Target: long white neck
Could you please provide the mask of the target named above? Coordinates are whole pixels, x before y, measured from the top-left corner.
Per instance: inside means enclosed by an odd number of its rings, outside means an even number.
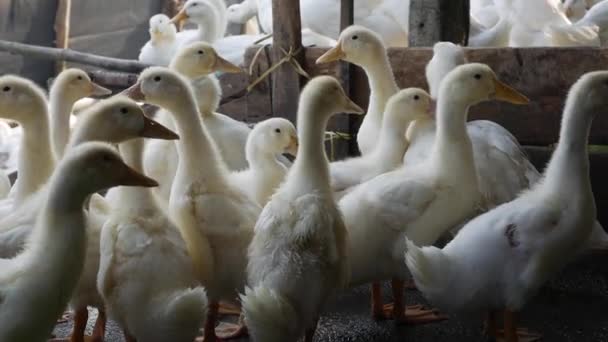
[[[122,209],[128,208],[131,212],[137,213],[148,210],[153,210],[157,208],[151,188],[145,187],[121,187],[116,190],[119,191],[118,199],[119,199],[118,207]],[[140,138],[137,138],[121,143],[119,147],[121,155],[125,163],[138,172],[143,173],[143,164],[142,160],[144,147],[144,140]]]
[[[55,157],[58,161],[62,158],[69,141],[70,135],[70,118],[73,106],[75,101],[65,95],[63,91],[53,88],[50,93],[50,110],[51,122],[52,146]]]
[[[400,164],[403,158],[406,148],[408,144],[405,133],[406,127],[408,127],[410,122],[405,123],[403,122],[392,113],[387,113],[383,121],[378,143],[375,147],[373,152],[378,160],[378,164],[396,166],[396,164]]]
[[[554,191],[562,192],[574,196],[582,193],[580,189],[584,189],[583,196],[592,196],[590,183],[589,166],[589,160],[587,148],[587,143],[592,120],[592,115],[579,111],[578,98],[575,97],[567,103],[562,120],[561,126],[560,137],[557,147],[545,172],[545,183],[549,187],[554,187]]]
[[[265,150],[261,148],[255,144],[246,144],[246,158],[250,169],[255,172],[266,173],[273,173],[277,170],[281,170],[282,165],[277,159],[277,155],[271,152]]]
[[[469,108],[469,104],[458,99],[440,95],[438,105],[436,126],[437,125],[435,142],[430,159],[436,167],[434,168],[441,174],[450,177],[457,177],[465,179],[477,179],[476,170],[473,155],[472,144],[468,135],[466,127],[467,116]]]
[[[206,20],[197,22],[198,28],[198,35],[200,40],[210,43],[212,43],[219,39],[220,35],[219,20],[215,16],[211,15]]]
[[[20,258],[24,258],[24,262],[31,271],[23,275],[21,287],[25,289],[35,289],[28,298],[29,303],[23,307],[39,308],[42,304],[46,311],[54,314],[46,324],[54,325],[56,315],[60,314],[69,300],[70,296],[74,289],[83,270],[86,251],[86,232],[84,212],[82,206],[86,196],[78,182],[74,182],[75,175],[61,171],[50,185],[48,199],[37,220],[37,225],[30,238],[30,242],[26,250]]]
[[[386,103],[391,96],[398,92],[399,89],[395,81],[391,67],[387,56],[383,53],[375,58],[373,63],[368,63],[363,67],[369,80],[370,93],[368,111],[364,120],[382,120]]]
[[[297,179],[306,179],[305,183],[295,185],[305,192],[320,191],[331,192],[330,187],[329,164],[325,149],[324,136],[327,123],[331,114],[327,108],[323,108],[301,101],[298,111],[298,119],[297,124],[299,135],[300,145],[298,151],[298,155],[291,169],[289,177],[293,176]]]
[[[225,164],[202,122],[198,111],[196,102],[192,95],[182,97],[177,107],[169,110],[174,114],[174,118],[180,137],[176,142],[176,146],[179,156],[179,160],[176,179],[185,179],[203,181],[209,185],[215,182],[223,182],[227,171]]]
[[[41,104],[36,110],[40,112],[35,117],[30,120],[22,122],[23,132],[18,164],[18,181],[16,185],[15,203],[20,204],[26,197],[35,192],[46,183],[53,171],[55,165],[49,133],[48,112],[45,104]]]

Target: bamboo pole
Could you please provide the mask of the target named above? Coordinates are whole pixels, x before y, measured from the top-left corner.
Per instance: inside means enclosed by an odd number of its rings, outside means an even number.
[[[69,49],[63,49],[39,46],[14,42],[2,40],[0,40],[0,50],[14,54],[21,54],[31,58],[34,57],[54,60],[59,61],[67,61],[94,66],[110,70],[137,73],[150,66],[135,60],[123,59],[110,57],[106,57],[93,54],[85,53]]]
[[[54,27],[55,33],[55,42],[57,48],[65,49],[69,47],[70,28],[71,6],[71,0],[58,0],[58,5],[56,14]],[[65,69],[67,63],[63,60],[61,60],[56,62],[56,72],[57,74]]]

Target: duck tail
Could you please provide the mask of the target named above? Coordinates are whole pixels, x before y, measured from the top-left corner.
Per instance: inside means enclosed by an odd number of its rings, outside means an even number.
[[[245,288],[245,295],[241,295],[242,309],[245,321],[253,341],[262,342],[274,342],[293,341],[297,340],[298,328],[298,317],[295,310],[288,300],[272,289],[261,286],[253,288]]]
[[[152,306],[158,310],[154,315],[158,329],[165,332],[167,337],[174,337],[179,336],[192,341],[198,334],[200,328],[206,318],[208,307],[208,301],[206,292],[204,288],[200,287],[182,289],[166,294],[159,295]]]
[[[424,247],[418,247],[413,242],[406,238],[407,250],[405,257],[406,264],[413,277],[418,289],[430,300],[434,302],[437,301],[441,302],[440,298],[446,291],[450,283],[451,274],[450,271],[449,259],[446,257],[441,249],[432,246]]]

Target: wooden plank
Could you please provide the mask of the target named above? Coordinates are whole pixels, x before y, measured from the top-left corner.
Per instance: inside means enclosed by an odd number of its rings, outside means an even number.
[[[334,147],[333,152],[334,157],[341,159],[346,156],[357,154],[358,150],[355,138],[350,140],[338,140],[333,142]],[[340,65],[339,76],[343,87],[348,97],[352,97],[353,93],[351,87],[351,83],[354,76],[354,65],[347,62],[341,62]],[[354,0],[341,0],[340,19],[340,32],[354,23]],[[353,117],[352,115],[343,115],[330,121],[328,129],[334,131],[348,133],[352,131]],[[361,124],[357,123],[357,127]]]
[[[517,49],[509,48],[465,49],[468,61],[485,63],[492,67],[500,78],[525,94],[532,100],[528,106],[520,106],[494,101],[481,104],[472,108],[469,119],[487,119],[495,121],[507,128],[524,144],[549,146],[557,141],[562,110],[570,86],[583,74],[590,71],[605,69],[608,64],[608,48],[575,47],[573,48],[535,48]],[[432,56],[432,50],[428,48],[414,48],[400,49],[389,49],[389,56],[399,87],[415,87],[427,88],[424,72],[425,66]],[[308,48],[306,54],[308,70],[311,74],[327,73],[336,75],[338,71],[338,63],[319,66],[314,65],[314,60],[327,50],[319,48]],[[598,115],[591,130],[590,144],[608,145],[608,117]],[[365,106],[368,98],[367,79],[363,77],[354,81],[355,97]],[[354,127],[353,132],[358,128]]]
[[[71,0],[59,0],[58,2],[56,15],[55,20],[54,28],[55,32],[55,44],[57,48],[65,49],[69,47],[70,28],[71,6]],[[66,68],[66,61],[57,61],[55,68],[57,74]]]
[[[273,41],[272,56],[273,64],[278,63],[285,55],[284,51],[300,51],[294,58],[303,65],[304,57],[301,41],[301,31],[300,6],[298,0],[273,0],[272,6],[273,16]],[[284,63],[273,72],[272,81],[272,112],[273,116],[278,116],[287,118],[295,123],[296,119],[299,95],[303,81],[290,63]]]
[[[409,47],[415,47],[432,46],[435,42],[442,41],[449,41],[461,44],[466,45],[468,37],[469,23],[469,0],[410,0],[409,41]]]

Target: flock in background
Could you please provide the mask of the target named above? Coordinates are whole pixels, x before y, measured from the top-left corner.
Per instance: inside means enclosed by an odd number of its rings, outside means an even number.
[[[375,28],[373,18],[397,13],[382,6],[403,5],[402,1],[355,4],[370,15],[357,15],[358,24],[336,33],[321,30],[333,25],[313,23],[322,16],[306,17],[308,1],[301,1],[306,37],[333,43],[317,64],[343,60],[364,68],[371,88],[369,104],[356,138],[361,156],[329,162],[324,143],[328,121],[337,113],[364,114],[364,110],[347,97],[337,80],[328,76],[313,77],[301,92],[296,126],[283,118],[270,118],[252,127],[217,112],[222,90],[214,74],[241,72],[242,50],[221,50],[247,36],[224,37],[226,22],[236,16],[242,21],[257,12],[261,27],[271,27],[266,20],[271,3],[249,1],[228,10],[222,0],[189,0],[173,19],[158,14],[150,19],[150,40],[142,49],[140,60],[156,65],[143,71],[134,86],[105,100],[93,101],[89,96],[108,96],[112,92],[94,83],[82,69],[66,69],[55,79],[48,94],[28,80],[12,75],[0,76],[0,118],[19,123],[18,128],[3,127],[3,138],[19,146],[15,158],[18,178],[13,186],[7,180],[0,207],[0,341],[46,341],[69,304],[75,326],[69,341],[83,341],[90,306],[99,311],[91,339],[103,342],[107,314],[122,327],[127,341],[211,341],[248,335],[257,342],[311,341],[326,304],[345,288],[371,283],[371,316],[411,324],[433,323],[446,318],[435,309],[404,305],[404,282],[411,274],[418,289],[439,309],[454,314],[488,313],[487,334],[510,342],[540,339],[540,335],[517,328],[515,316],[539,288],[581,252],[608,247],[608,236],[596,219],[596,209],[590,183],[587,139],[592,120],[608,109],[608,71],[583,74],[567,94],[558,145],[543,175],[529,161],[515,138],[502,126],[487,120],[466,121],[469,107],[484,101],[500,100],[524,107],[530,100],[500,80],[488,66],[467,61],[462,47],[446,42],[437,43],[425,72],[430,89],[398,89],[385,47],[393,44],[385,32],[399,32],[407,38],[406,26],[394,20],[395,29]],[[509,45],[522,34],[522,3],[551,10],[527,10],[538,17],[562,16],[570,26],[558,26],[548,18],[537,37],[551,37],[555,27],[599,33],[597,26],[576,25],[605,3],[533,1],[473,3],[472,13],[483,34],[506,27]],[[382,304],[379,282],[391,280],[394,303]],[[175,24],[183,20],[194,21],[200,28],[177,32]],[[239,323],[216,326],[221,315],[239,315]],[[140,103],[158,106],[153,120],[145,114]],[[452,240],[443,248],[432,247],[442,236]],[[504,328],[498,330],[497,313],[503,311]],[[98,191],[112,187],[103,197]]]

